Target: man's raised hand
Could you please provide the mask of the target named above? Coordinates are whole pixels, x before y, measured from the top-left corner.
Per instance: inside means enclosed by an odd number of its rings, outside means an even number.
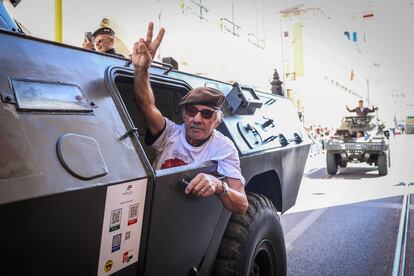
[[[151,21],[148,26],[147,36],[145,42],[146,45],[153,59],[155,56],[155,54],[158,48],[162,41],[163,37],[165,33],[165,29],[163,28],[160,29],[158,34],[154,41],[152,41],[153,35],[153,31],[154,25]]]
[[[155,56],[156,52],[162,41],[163,37],[165,33],[165,29],[161,28],[155,40],[153,40],[153,31],[154,25],[151,21],[148,26],[146,40],[140,37],[139,41],[134,44],[132,55],[132,62],[135,68],[145,70],[149,68]]]

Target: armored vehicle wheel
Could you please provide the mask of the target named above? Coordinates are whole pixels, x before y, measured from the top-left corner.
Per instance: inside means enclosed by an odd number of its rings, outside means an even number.
[[[327,170],[330,175],[335,175],[337,173],[338,169],[338,163],[334,153],[328,151],[326,156],[328,157],[326,158],[327,164]]]
[[[233,214],[225,231],[213,271],[213,275],[238,275],[242,276],[247,275],[264,275],[268,276],[282,275],[286,275],[287,271],[286,264],[286,252],[284,238],[282,229],[278,215],[272,203],[265,197],[258,194],[248,193],[249,208],[245,215],[239,215]]]
[[[346,161],[341,161],[343,162],[339,162],[341,163],[339,164],[341,168],[346,168],[347,167],[347,163],[349,162]]]
[[[387,154],[387,153],[384,153],[378,156],[378,171],[379,175],[380,175],[384,176],[388,174]]]

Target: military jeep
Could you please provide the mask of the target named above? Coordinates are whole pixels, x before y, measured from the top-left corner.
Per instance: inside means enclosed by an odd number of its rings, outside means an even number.
[[[166,64],[154,63],[150,70],[150,79],[158,107],[165,116],[179,124],[183,120],[177,104],[180,98],[194,87],[212,86],[226,93],[226,104],[222,107],[223,121],[219,130],[233,141],[239,152],[242,173],[246,180],[249,208],[245,215],[232,214],[224,209],[219,197],[198,198],[184,193],[185,183],[200,172],[215,173],[217,163],[209,162],[159,170],[152,169],[154,153],[143,141],[146,125],[133,97],[133,69],[127,59],[23,35],[8,15],[0,1],[0,95],[0,216],[2,220],[0,231],[0,242],[2,249],[0,255],[0,275],[263,275],[286,275],[286,254],[283,234],[278,215],[294,205],[302,177],[310,142],[289,99],[261,92],[249,87],[206,78],[179,71]]]
[[[390,164],[389,132],[384,125],[379,123],[374,116],[351,116],[343,118],[340,127],[336,130],[335,134],[328,142],[326,146],[326,156],[327,170],[329,174],[334,175],[338,172],[338,167],[346,168],[348,163],[360,163],[365,162],[371,165],[378,166],[378,173],[381,175],[387,175]]]

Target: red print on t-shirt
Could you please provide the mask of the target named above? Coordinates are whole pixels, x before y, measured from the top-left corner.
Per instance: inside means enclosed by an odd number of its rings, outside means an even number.
[[[186,165],[187,165],[187,163],[180,159],[176,158],[172,159],[168,159],[162,164],[161,169],[163,169],[175,167]]]

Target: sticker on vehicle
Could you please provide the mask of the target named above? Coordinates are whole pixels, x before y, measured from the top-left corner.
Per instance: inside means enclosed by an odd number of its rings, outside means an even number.
[[[116,209],[118,210],[114,210],[111,212],[110,225],[109,230],[110,232],[115,231],[119,229],[120,229],[121,220],[122,210],[123,209]]]
[[[145,205],[145,198],[147,186],[147,178],[135,181],[113,185],[107,187],[101,237],[100,251],[97,274],[99,276],[109,275],[118,271],[138,261],[142,227],[144,209],[139,207]]]
[[[138,204],[134,204],[129,207],[129,210],[128,225],[131,225],[137,223],[138,215]]]
[[[111,251],[112,253],[118,251],[120,248],[121,247],[122,233],[118,234],[113,237],[112,245],[112,249]]]

